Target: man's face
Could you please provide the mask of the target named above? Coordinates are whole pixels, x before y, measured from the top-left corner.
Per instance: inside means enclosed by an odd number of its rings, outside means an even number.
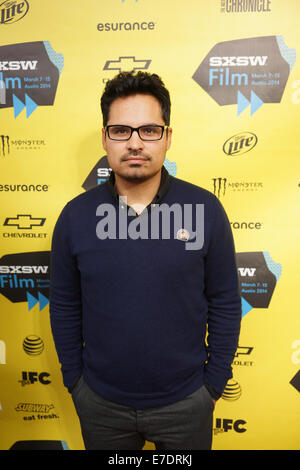
[[[133,132],[131,138],[127,141],[114,141],[110,139],[104,129],[102,131],[102,144],[107,153],[108,161],[111,168],[118,177],[126,180],[139,182],[149,179],[160,171],[164,161],[166,153],[170,146],[172,130],[169,127],[167,136],[166,129],[161,140],[155,141],[145,141],[141,140],[137,132]],[[114,100],[110,107],[109,115],[107,125],[127,125],[136,128],[143,125],[165,125],[162,115],[161,107],[159,101],[151,95],[146,95],[138,94],[127,97],[121,97]]]

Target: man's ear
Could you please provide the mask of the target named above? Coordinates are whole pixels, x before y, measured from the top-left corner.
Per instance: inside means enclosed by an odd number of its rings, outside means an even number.
[[[167,150],[169,149],[171,144],[172,138],[172,128],[169,127],[167,130]]]

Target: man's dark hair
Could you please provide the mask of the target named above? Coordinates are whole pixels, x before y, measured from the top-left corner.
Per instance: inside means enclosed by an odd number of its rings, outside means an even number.
[[[169,93],[160,77],[156,74],[151,74],[147,72],[137,71],[139,72],[132,71],[130,72],[121,72],[111,80],[107,82],[101,99],[101,106],[103,118],[103,127],[107,125],[110,107],[114,100],[120,97],[125,97],[139,94],[152,95],[158,100],[161,106],[162,114],[163,119],[166,125],[170,125],[170,112],[171,106]]]

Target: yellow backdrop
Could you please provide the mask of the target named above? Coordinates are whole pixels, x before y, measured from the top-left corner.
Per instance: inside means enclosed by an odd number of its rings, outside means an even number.
[[[0,313],[0,449],[41,447],[46,448],[83,449],[78,419],[69,394],[64,388],[49,324],[49,254],[53,228],[60,211],[67,201],[106,179],[109,170],[101,144],[101,117],[99,101],[105,82],[121,70],[140,69],[159,74],[172,94],[173,143],[164,162],[171,174],[214,192],[227,210],[235,239],[243,305],[243,316],[239,346],[233,366],[233,375],[215,409],[213,449],[299,449],[300,349],[297,242],[299,231],[299,147],[300,73],[297,50],[300,39],[299,25],[300,7],[298,0],[189,0],[111,0],[61,1],[0,1],[0,192],[1,196]],[[153,449],[152,444],[147,442],[145,449]]]

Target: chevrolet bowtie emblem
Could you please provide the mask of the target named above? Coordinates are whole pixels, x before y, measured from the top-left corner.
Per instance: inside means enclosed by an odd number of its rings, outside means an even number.
[[[138,60],[133,56],[120,56],[118,60],[107,60],[103,69],[104,70],[116,70],[121,72],[122,71],[141,70],[145,70],[149,68],[151,61],[151,60],[144,59],[146,60]]]
[[[34,227],[40,227],[44,225],[46,218],[34,218],[29,214],[18,214],[16,218],[9,218],[9,217],[5,219],[4,226],[14,226],[18,228],[19,229],[31,229]]]

